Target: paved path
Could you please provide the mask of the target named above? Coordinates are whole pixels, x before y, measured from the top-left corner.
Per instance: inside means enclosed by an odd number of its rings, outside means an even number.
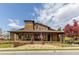
[[[74,50],[70,51],[69,50],[65,51],[64,50],[62,51],[2,51],[1,50],[0,55],[79,55],[79,50],[77,51],[78,50],[72,51]]]

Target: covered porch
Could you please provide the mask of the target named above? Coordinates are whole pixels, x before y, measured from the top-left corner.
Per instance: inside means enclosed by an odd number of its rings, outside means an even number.
[[[10,39],[16,41],[20,41],[28,43],[42,43],[43,44],[47,42],[52,43],[55,41],[59,42],[63,42],[63,37],[64,33],[63,32],[55,31],[34,31],[30,30],[32,31],[10,31]]]

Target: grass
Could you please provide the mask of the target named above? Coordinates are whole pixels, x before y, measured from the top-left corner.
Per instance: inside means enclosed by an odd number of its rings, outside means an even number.
[[[70,40],[74,38],[69,37],[65,37],[64,40]]]
[[[29,45],[29,44],[27,45],[27,44],[24,46],[23,47],[19,47],[19,48],[18,47],[13,48],[13,44],[12,43],[8,43],[9,41],[7,41],[7,44],[6,41],[3,43],[0,44],[0,48],[11,48],[11,49],[0,49],[0,51],[55,51],[55,50],[79,50],[79,46],[78,46],[77,47],[75,46],[75,47],[73,45],[70,44],[66,44],[66,43],[53,43],[53,44],[45,44],[49,46],[46,46],[41,44],[40,45],[35,45],[34,43],[33,45]],[[34,47],[33,45],[35,45]],[[40,46],[41,45],[41,46]],[[50,45],[51,45],[51,46]],[[54,47],[53,47],[54,46]]]
[[[79,50],[79,47],[74,47],[76,48],[72,47],[67,47],[63,46],[65,47],[52,48],[32,48],[34,49],[30,48],[29,49],[27,48],[22,48],[24,47],[19,48],[15,47],[16,48],[11,48],[12,46],[12,44],[0,44],[0,48],[8,48],[6,49],[0,49],[0,51],[50,51],[63,50]],[[67,44],[62,44],[65,45],[68,46],[66,45],[70,46]],[[10,48],[12,49],[7,49]],[[43,46],[44,46],[44,45],[43,44]]]
[[[13,44],[0,44],[0,48],[9,48],[13,47]]]

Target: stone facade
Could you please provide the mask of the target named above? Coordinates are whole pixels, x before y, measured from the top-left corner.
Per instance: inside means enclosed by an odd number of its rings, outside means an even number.
[[[62,32],[56,31],[53,29],[52,29],[49,27],[45,25],[38,23],[35,22],[31,20],[26,20],[24,21],[25,23],[24,28],[19,30],[14,31],[10,31],[10,36],[11,40],[17,41],[18,40],[24,41],[28,41],[32,43],[37,41],[38,42],[43,43],[49,41],[47,42],[60,41],[60,39],[59,35],[62,35],[64,33]]]

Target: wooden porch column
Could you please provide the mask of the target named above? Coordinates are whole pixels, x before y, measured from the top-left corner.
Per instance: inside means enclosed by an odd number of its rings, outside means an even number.
[[[42,34],[41,32],[40,37],[42,44],[44,44],[44,40],[43,33]]]

